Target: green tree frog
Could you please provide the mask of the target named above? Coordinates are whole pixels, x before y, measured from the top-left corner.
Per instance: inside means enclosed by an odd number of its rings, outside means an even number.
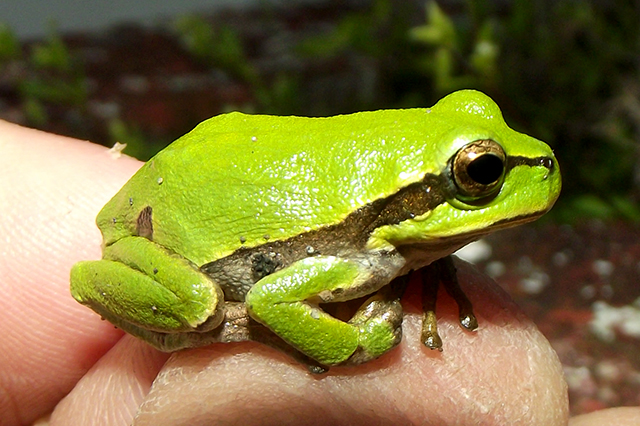
[[[399,300],[408,273],[430,265],[424,274],[425,312],[422,341],[431,348],[441,347],[435,321],[435,294],[440,280],[459,304],[461,325],[473,331],[477,326],[470,304],[458,286],[449,254],[490,232],[536,219],[551,208],[559,194],[561,181],[558,164],[550,148],[544,143],[508,128],[497,105],[487,96],[474,90],[462,90],[448,95],[431,108],[371,111],[325,118],[285,117],[228,113],[206,120],[146,163],[103,208],[96,219],[104,239],[102,260],[78,262],[71,271],[71,292],[74,298],[117,326],[167,352],[219,342],[253,340],[264,342],[293,354],[320,372],[331,366],[362,363],[380,356],[400,343],[402,312]],[[327,304],[363,298],[362,306],[350,318],[340,319],[328,313]]]

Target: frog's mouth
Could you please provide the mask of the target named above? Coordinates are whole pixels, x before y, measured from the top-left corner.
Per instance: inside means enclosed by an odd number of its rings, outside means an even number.
[[[497,221],[481,229],[467,231],[451,235],[426,235],[424,239],[396,245],[396,250],[407,259],[408,263],[417,262],[422,266],[430,263],[438,259],[449,255],[468,244],[500,230],[509,228],[534,221],[544,214],[548,209],[547,210],[525,214],[518,216]]]
[[[532,213],[516,216],[512,218],[508,218],[500,220],[495,222],[490,226],[491,232],[509,228],[532,222],[536,220],[542,216],[550,210],[552,206],[549,206],[547,209],[540,211]]]

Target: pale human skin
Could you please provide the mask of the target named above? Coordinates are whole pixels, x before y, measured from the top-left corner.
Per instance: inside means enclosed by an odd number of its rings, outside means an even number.
[[[129,425],[137,412],[136,425],[209,424],[214,419],[223,424],[409,424],[445,425],[450,424],[567,424],[568,410],[566,387],[558,359],[546,340],[494,282],[461,265],[461,284],[476,307],[480,328],[476,334],[465,332],[457,325],[454,302],[444,294],[439,301],[440,332],[445,343],[443,353],[432,352],[419,344],[419,301],[410,293],[403,302],[407,313],[401,347],[375,361],[357,367],[335,368],[325,376],[314,376],[286,356],[254,343],[230,344],[180,352],[170,357],[123,333],[72,299],[69,293],[69,268],[80,259],[99,259],[101,236],[93,221],[98,211],[142,163],[125,156],[116,159],[101,146],[27,129],[0,120],[0,248],[0,323],[3,331],[0,343],[0,418],[5,426],[30,424],[51,412],[50,424]],[[572,419],[570,425],[639,424],[640,408],[606,410]]]

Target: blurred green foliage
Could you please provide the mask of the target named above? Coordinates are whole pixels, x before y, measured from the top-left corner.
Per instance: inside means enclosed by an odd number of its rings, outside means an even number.
[[[61,104],[72,108],[81,109],[86,105],[87,95],[86,79],[82,67],[71,53],[52,24],[48,35],[43,42],[32,45],[28,51],[24,54],[17,39],[8,26],[0,24],[0,66],[6,67],[9,63],[21,64],[20,72],[13,75],[13,82],[16,86],[26,115],[30,124],[37,126],[44,126],[50,119],[46,106],[48,104]]]
[[[261,113],[282,114],[290,114],[295,111],[297,87],[295,79],[284,73],[279,74],[269,85],[257,68],[250,60],[245,51],[241,37],[238,31],[228,25],[222,25],[215,27],[203,17],[196,15],[186,15],[180,17],[173,22],[173,30],[183,45],[192,55],[211,67],[223,70],[233,77],[250,85]]]
[[[5,24],[0,23],[0,63],[5,63],[9,61],[14,60],[19,58],[21,53],[21,47],[19,42],[17,38],[9,26]]]
[[[173,27],[183,44],[191,54],[205,62],[210,66],[221,68],[236,77],[250,84],[257,89],[264,90],[262,80],[255,66],[250,63],[245,53],[240,35],[229,26],[225,25],[215,28],[206,20],[202,17],[197,15],[186,15],[174,20]]]

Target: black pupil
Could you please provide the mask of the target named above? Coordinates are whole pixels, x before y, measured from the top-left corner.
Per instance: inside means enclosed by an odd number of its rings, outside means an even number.
[[[491,154],[486,154],[477,158],[470,163],[467,168],[467,173],[470,178],[479,184],[488,185],[497,181],[501,176],[503,172],[503,164],[500,158]]]

